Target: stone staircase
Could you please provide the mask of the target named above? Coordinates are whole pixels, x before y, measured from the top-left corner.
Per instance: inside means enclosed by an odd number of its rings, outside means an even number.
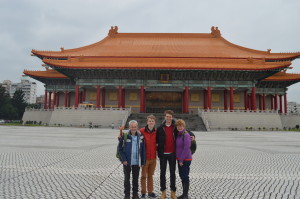
[[[187,128],[188,129],[192,131],[207,131],[207,130],[203,122],[202,118],[197,115],[189,114],[175,114],[175,118],[178,119],[182,119],[186,122]],[[139,128],[146,126],[146,117],[152,113],[132,113],[127,119],[125,128],[128,129],[128,122],[131,120],[136,120],[138,123]],[[162,113],[155,113],[156,121],[156,127],[157,127],[161,124],[164,119],[164,114]]]

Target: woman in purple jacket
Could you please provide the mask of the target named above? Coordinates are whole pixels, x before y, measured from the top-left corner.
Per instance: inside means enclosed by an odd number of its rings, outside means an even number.
[[[185,126],[185,121],[181,119],[178,119],[175,124],[178,131],[178,132],[176,140],[176,158],[178,162],[178,168],[180,177],[182,182],[183,192],[183,194],[177,199],[188,199],[188,195],[190,182],[189,179],[190,167],[192,159],[192,154],[190,149],[191,143],[191,138],[188,132],[186,131]]]

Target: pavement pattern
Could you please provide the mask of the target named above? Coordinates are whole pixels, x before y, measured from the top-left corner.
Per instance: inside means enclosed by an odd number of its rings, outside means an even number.
[[[118,130],[114,129],[63,128],[55,127],[16,127],[0,126],[0,199],[48,199],[59,198],[94,199],[123,198],[123,174],[122,167],[115,155],[116,150]],[[300,132],[221,131],[214,132],[195,132],[198,148],[193,157],[190,176],[191,185],[190,192],[190,198],[209,199],[256,199],[260,198],[281,199],[300,199]],[[159,163],[157,159],[157,165],[154,177],[154,187],[155,193],[159,194]],[[177,194],[181,195],[182,191],[180,179],[177,172]],[[168,189],[167,193],[170,198],[170,190]],[[169,178],[166,185],[169,186]]]

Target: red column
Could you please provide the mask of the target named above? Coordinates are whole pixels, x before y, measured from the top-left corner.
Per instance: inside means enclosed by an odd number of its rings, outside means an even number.
[[[254,87],[252,87],[252,97],[251,95],[252,99],[252,110],[256,110],[256,88]]]
[[[287,114],[287,95],[285,92],[284,97],[284,113]]]
[[[266,96],[267,95],[263,94],[263,109],[265,112],[266,108]]]
[[[233,87],[230,87],[230,111],[234,110],[234,103],[233,100],[234,102],[233,97],[234,99],[233,94]]]
[[[183,113],[188,113],[189,112],[188,107],[188,100],[189,102],[188,94],[189,96],[188,89],[189,89],[186,85],[184,92],[184,108]]]
[[[75,105],[74,103],[75,108],[78,108],[79,100],[79,85],[76,85],[75,88]]]
[[[126,92],[125,94],[125,89],[122,89],[122,107],[125,108],[125,96]]]
[[[59,107],[59,101],[60,93],[58,92],[56,92],[56,99],[55,106],[58,107]]]
[[[101,99],[102,106],[101,104],[102,108],[105,108],[105,99],[106,95],[105,88],[104,86],[102,89],[102,101]]]
[[[140,89],[140,112],[143,113],[145,112],[145,93],[144,86],[141,86]]]
[[[122,108],[122,87],[123,86],[119,85],[118,90],[118,108]]]
[[[278,94],[275,94],[274,99],[274,109],[277,110],[278,110]]]
[[[51,104],[52,106],[51,100],[51,96],[52,92],[49,92],[48,101],[48,109],[51,109]]]
[[[213,108],[211,106],[211,87],[208,87],[207,90],[207,99],[208,109],[209,109]]]
[[[97,85],[97,89],[96,100],[96,108],[100,108],[100,97],[101,93],[100,89],[100,85]]]
[[[227,89],[224,89],[224,111],[227,111],[228,107],[227,98]]]
[[[44,102],[44,109],[47,109],[47,95],[48,93],[45,89]]]
[[[279,107],[280,113],[283,113],[282,104],[282,95],[280,95],[279,98]]]
[[[203,92],[203,104],[204,110],[207,110],[207,90],[204,89]]]
[[[248,97],[247,90],[245,90],[244,93],[244,104],[245,110],[248,110],[249,109],[248,102]]]
[[[66,90],[64,93],[64,107],[67,107],[67,95],[68,95]]]

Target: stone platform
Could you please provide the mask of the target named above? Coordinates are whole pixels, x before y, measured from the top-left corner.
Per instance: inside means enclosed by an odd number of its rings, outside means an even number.
[[[111,198],[116,199],[123,198],[123,178],[122,167],[115,156],[118,130],[114,129],[63,128],[53,127],[14,127],[0,126],[0,198],[9,199],[63,198],[106,199]],[[198,148],[191,166],[191,184],[190,197],[200,199],[229,199],[234,198],[238,199],[263,198],[300,198],[300,133],[294,132],[221,131],[213,132],[195,132],[198,144]],[[159,193],[159,161],[157,167],[154,180],[156,193]],[[177,180],[178,194],[181,193],[180,179],[177,173]]]

